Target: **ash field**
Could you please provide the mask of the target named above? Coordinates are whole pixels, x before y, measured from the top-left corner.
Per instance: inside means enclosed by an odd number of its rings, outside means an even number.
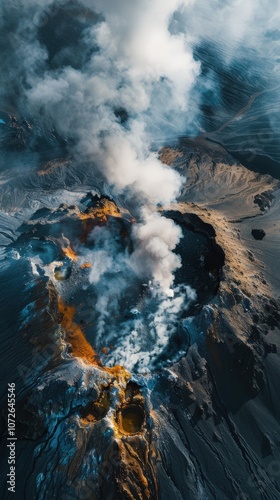
[[[280,93],[280,1],[241,2],[156,0],[149,2],[67,0],[16,0],[0,5],[1,36],[0,127],[1,391],[1,498],[52,500],[168,500],[172,498],[187,500],[277,500],[280,496],[280,414],[279,391],[280,363],[280,157],[279,153]],[[15,407],[7,395],[12,383],[15,388]],[[11,407],[15,412],[15,430],[11,423]],[[11,442],[16,450],[11,460]]]

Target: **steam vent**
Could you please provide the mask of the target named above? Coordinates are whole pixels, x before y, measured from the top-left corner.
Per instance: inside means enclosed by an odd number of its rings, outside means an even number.
[[[274,500],[280,499],[280,408],[278,387],[280,374],[280,203],[279,104],[280,2],[224,2],[218,0],[127,2],[72,0],[16,0],[0,4],[1,35],[0,124],[0,188],[1,414],[1,443],[0,498],[22,500]]]

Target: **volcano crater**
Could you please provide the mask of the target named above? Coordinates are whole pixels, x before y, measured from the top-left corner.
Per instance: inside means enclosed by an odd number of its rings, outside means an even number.
[[[171,219],[183,232],[175,253],[181,258],[181,265],[175,273],[172,298],[165,295],[148,274],[141,277],[132,270],[130,261],[134,251],[133,232],[135,221],[132,216],[121,213],[114,202],[93,197],[89,207],[87,199],[87,207],[66,206],[46,211],[39,210],[22,228],[16,247],[22,257],[34,261],[41,274],[45,272],[52,280],[62,301],[73,308],[72,320],[79,327],[103,365],[111,367],[121,365],[135,373],[143,373],[160,369],[171,365],[186,353],[190,344],[188,330],[184,328],[184,319],[198,316],[205,305],[209,304],[218,292],[225,258],[223,250],[215,241],[215,232],[212,226],[202,221],[197,215],[176,210],[163,211],[162,216]],[[69,354],[74,355],[70,335],[67,340],[70,344]]]

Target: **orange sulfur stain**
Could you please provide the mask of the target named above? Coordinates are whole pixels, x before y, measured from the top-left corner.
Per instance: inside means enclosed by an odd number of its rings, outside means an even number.
[[[81,358],[88,363],[98,366],[101,369],[105,371],[120,381],[128,381],[132,375],[122,366],[118,365],[111,367],[104,367],[101,363],[96,353],[90,344],[86,339],[83,330],[73,320],[76,310],[74,306],[69,306],[64,303],[60,297],[58,300],[58,307],[59,311],[62,315],[61,326],[66,334],[66,340],[71,346],[71,354],[76,357]]]
[[[89,268],[91,267],[91,263],[87,262],[83,264],[79,267],[82,269]]]
[[[98,201],[94,207],[91,207],[84,212],[80,212],[78,215],[79,219],[83,221],[83,230],[81,235],[80,240],[83,244],[87,240],[88,236],[96,226],[101,226],[107,223],[109,217],[116,217],[121,218],[121,214],[118,208],[115,203],[105,198]]]
[[[67,247],[62,247],[62,250],[65,255],[66,256],[70,259],[77,262],[78,258],[76,254],[72,248],[71,248],[69,244]]]
[[[106,372],[110,374],[116,379],[120,382],[122,380],[127,382],[131,377],[131,375],[124,367],[119,365],[116,365],[112,367],[105,367],[103,368]]]
[[[63,315],[62,320],[60,324],[66,334],[66,339],[71,345],[71,351],[72,355],[77,357],[82,358],[88,362],[96,365],[100,365],[99,361],[96,354],[94,350],[85,337],[83,332],[79,326],[73,320],[75,312],[75,307],[65,305],[61,299],[58,299],[58,306],[59,312]]]
[[[122,217],[119,210],[115,203],[107,199],[102,199],[97,202],[96,207],[92,207],[85,212],[79,214],[80,219],[85,220],[91,218],[97,219],[100,222],[106,223],[107,221],[108,216],[118,217]]]

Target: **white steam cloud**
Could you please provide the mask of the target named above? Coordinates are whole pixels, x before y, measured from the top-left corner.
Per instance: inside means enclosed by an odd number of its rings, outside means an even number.
[[[155,281],[161,284],[163,290],[167,295],[172,296],[172,292],[171,287],[174,281],[173,271],[181,267],[181,259],[173,252],[182,236],[181,230],[172,220],[161,217],[157,214],[151,213],[144,211],[144,215],[143,222],[135,226],[133,233],[136,248],[132,256],[132,262],[135,269],[139,276],[151,275]]]
[[[183,117],[188,111],[189,93],[200,67],[193,59],[188,37],[182,33],[173,35],[169,30],[169,22],[175,11],[184,4],[189,5],[189,1],[170,0],[164,3],[158,0],[133,2],[123,0],[119,2],[110,1],[89,3],[82,1],[78,3],[94,10],[101,18],[90,27],[86,29],[82,35],[86,44],[93,52],[89,60],[79,69],[68,67],[45,70],[41,73],[29,73],[28,86],[25,93],[31,116],[40,115],[63,136],[76,142],[75,155],[90,161],[104,176],[116,195],[125,195],[151,207],[161,203],[168,203],[174,201],[180,190],[182,180],[176,172],[162,164],[155,153],[151,152],[153,138],[150,128],[150,122],[157,123],[162,112]],[[168,291],[173,281],[172,273],[181,265],[179,259],[172,253],[179,239],[179,232],[170,221],[151,215],[145,215],[135,238],[139,247],[134,256],[161,285],[163,289]],[[114,111],[123,108],[129,117],[127,127],[122,124]]]

